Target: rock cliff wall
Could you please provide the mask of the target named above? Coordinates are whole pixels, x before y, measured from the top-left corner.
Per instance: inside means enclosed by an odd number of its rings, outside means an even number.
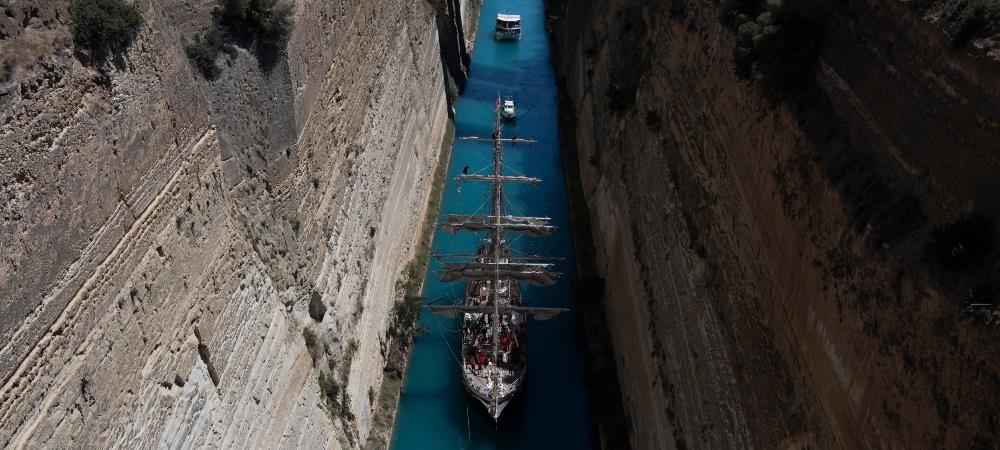
[[[68,2],[50,1],[5,4],[0,31],[0,312],[0,447],[140,447],[342,447],[363,442],[370,425],[370,402],[381,380],[388,314],[397,298],[396,281],[414,246],[447,119],[445,60],[463,57],[460,46],[441,46],[440,34],[464,34],[466,48],[471,48],[480,2],[468,0],[451,9],[423,0],[294,2],[295,27],[283,56],[269,66],[241,47],[232,58],[221,57],[222,74],[208,82],[189,65],[182,45],[210,27],[214,1],[137,0],[145,22],[135,43],[107,63],[82,63],[70,40]],[[344,374],[340,412],[330,412],[316,378],[323,363]],[[305,336],[317,335],[320,342],[307,349]]]
[[[602,277],[606,278],[604,299],[633,448],[988,448],[1000,439],[1000,362],[995,329],[961,317],[962,300],[997,274],[995,252],[966,274],[945,273],[927,261],[925,245],[936,226],[972,210],[997,224],[996,176],[1000,115],[997,63],[950,47],[948,37],[896,0],[821,1],[819,63],[807,90],[774,98],[755,83],[739,79],[733,72],[734,31],[720,25],[719,3],[694,1],[552,0],[548,2],[556,68],[564,97],[563,149],[577,159]]]

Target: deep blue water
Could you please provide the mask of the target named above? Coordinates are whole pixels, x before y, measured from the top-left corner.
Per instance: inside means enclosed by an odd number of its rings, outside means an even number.
[[[464,391],[456,358],[459,353],[458,321],[423,311],[420,322],[429,332],[416,338],[404,384],[392,445],[395,450],[426,449],[581,449],[593,448],[584,380],[583,331],[575,309],[552,320],[529,322],[527,382],[496,424],[481,405]],[[541,177],[545,182],[540,186],[510,185],[506,187],[509,214],[550,217],[559,229],[554,235],[540,239],[509,237],[516,252],[566,257],[556,268],[562,275],[557,285],[544,287],[523,286],[527,305],[573,308],[571,284],[576,277],[563,170],[560,160],[557,127],[558,93],[549,55],[542,0],[485,0],[480,18],[469,83],[456,105],[456,135],[490,136],[496,93],[513,96],[517,103],[519,116],[516,122],[505,126],[505,135],[538,139],[536,146],[506,146],[506,174]],[[441,213],[473,214],[489,212],[487,183],[465,183],[459,193],[454,179],[467,164],[471,173],[489,173],[491,145],[455,141]],[[464,282],[442,283],[438,279],[439,262],[431,261],[423,293],[426,302],[454,303],[464,292]],[[470,233],[451,234],[437,230],[432,250],[447,253],[473,253],[480,236]],[[522,41],[497,43],[492,36],[497,12],[522,14]]]

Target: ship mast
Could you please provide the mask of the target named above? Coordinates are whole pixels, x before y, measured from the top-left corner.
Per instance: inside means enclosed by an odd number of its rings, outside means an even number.
[[[499,285],[500,281],[518,282],[522,281],[540,285],[549,285],[554,283],[560,274],[548,270],[553,264],[527,262],[534,260],[556,260],[560,258],[546,258],[535,255],[520,256],[512,255],[504,256],[506,231],[515,231],[531,237],[540,237],[550,235],[556,228],[549,224],[549,217],[527,217],[506,215],[504,209],[504,183],[523,183],[536,185],[541,183],[541,179],[533,177],[504,175],[504,143],[535,144],[536,140],[513,137],[505,138],[502,134],[501,101],[498,93],[494,113],[493,134],[488,138],[473,136],[462,136],[463,141],[487,142],[493,144],[492,169],[489,175],[464,173],[456,178],[457,182],[478,181],[492,183],[490,214],[485,216],[448,215],[446,223],[440,225],[449,232],[468,231],[489,233],[489,246],[485,255],[433,255],[437,258],[459,258],[472,259],[472,262],[447,262],[443,264],[442,281],[455,281],[459,279],[476,280],[491,280],[494,308],[498,313],[512,305],[500,307]],[[532,308],[523,308],[522,314],[550,317],[545,311],[535,315]],[[434,307],[436,312],[460,310],[460,306]]]
[[[494,119],[493,150],[493,175],[492,206],[492,215],[497,226],[494,228],[493,243],[493,262],[499,262],[501,246],[504,234],[503,228],[499,226],[501,223],[501,217],[503,210],[503,165],[504,161],[503,157],[502,130],[501,118],[499,112],[499,95],[496,103],[498,107],[495,112]]]
[[[492,313],[490,328],[492,335],[492,353],[491,361],[493,369],[490,373],[494,418],[498,418],[500,394],[503,379],[499,358],[501,322],[501,313],[530,315],[539,320],[545,320],[568,310],[564,308],[541,308],[527,307],[515,304],[510,296],[515,283],[523,281],[541,285],[553,284],[560,274],[547,270],[553,264],[542,262],[528,262],[549,259],[533,255],[521,257],[506,253],[505,238],[508,230],[534,237],[546,236],[554,231],[547,217],[523,217],[506,215],[504,209],[504,185],[508,182],[539,184],[542,180],[532,177],[504,175],[504,142],[534,144],[534,140],[502,137],[501,101],[498,93],[494,115],[493,134],[489,139],[473,136],[460,138],[467,141],[491,142],[493,149],[491,175],[462,173],[456,181],[480,181],[492,183],[490,213],[486,216],[471,216],[449,215],[442,227],[450,232],[468,231],[489,233],[489,246],[476,255],[435,255],[435,257],[466,258],[470,262],[447,262],[443,264],[442,281],[455,281],[463,278],[472,281],[487,281],[492,283],[490,292],[493,305],[472,306],[467,303],[461,306],[428,306],[433,312],[446,315]],[[506,304],[501,306],[501,281],[506,282],[504,289]]]
[[[503,213],[503,162],[502,125],[500,111],[500,98],[498,93],[494,117],[493,150],[493,184],[492,213],[495,225],[493,232],[493,258],[494,268],[493,301],[494,309],[492,331],[493,343],[492,356],[494,367],[492,375],[494,389],[499,390],[501,385],[502,378],[498,360],[500,325],[499,302],[500,277],[499,266],[501,254],[501,247],[505,233],[504,228],[500,226]],[[493,394],[495,412],[498,408],[498,401],[499,395]],[[509,285],[506,292],[510,292]]]

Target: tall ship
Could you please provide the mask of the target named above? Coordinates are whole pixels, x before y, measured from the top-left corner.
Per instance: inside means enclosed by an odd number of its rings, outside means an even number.
[[[463,231],[479,233],[483,238],[473,252],[463,255],[448,255],[434,254],[435,258],[444,260],[440,278],[446,282],[466,281],[465,296],[453,305],[427,305],[433,312],[451,317],[461,317],[461,368],[463,384],[470,395],[479,400],[495,421],[523,386],[527,368],[527,319],[546,320],[567,310],[563,308],[529,307],[522,296],[522,283],[549,285],[554,284],[560,274],[549,270],[561,258],[532,255],[517,255],[506,238],[515,232],[529,237],[544,237],[555,231],[548,217],[529,217],[509,215],[506,206],[509,201],[504,195],[505,183],[541,184],[541,179],[533,177],[506,175],[504,171],[504,144],[534,144],[535,140],[503,136],[502,108],[499,96],[496,103],[492,136],[488,138],[473,136],[460,138],[464,140],[492,144],[492,171],[487,174],[469,174],[467,170],[457,177],[456,182],[483,182],[491,184],[488,215],[448,215],[442,228],[453,233]]]

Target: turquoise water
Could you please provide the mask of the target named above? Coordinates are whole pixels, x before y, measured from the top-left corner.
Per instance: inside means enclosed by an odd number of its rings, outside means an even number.
[[[416,338],[405,380],[392,445],[395,450],[428,449],[585,449],[593,447],[584,381],[583,333],[576,310],[548,321],[529,323],[527,380],[523,389],[495,424],[482,406],[467,394],[462,386],[457,359],[459,347],[458,320],[423,312],[420,322],[429,332]],[[559,256],[567,258],[556,266],[562,276],[556,285],[544,287],[524,286],[525,300],[531,306],[572,307],[572,283],[575,278],[575,264],[570,233],[563,168],[560,161],[557,122],[558,92],[550,63],[542,0],[486,0],[482,10],[468,86],[456,105],[456,135],[490,136],[496,94],[512,95],[518,104],[518,121],[505,127],[505,135],[538,139],[536,146],[506,146],[506,174],[541,177],[545,182],[540,186],[507,185],[508,213],[520,215],[549,216],[559,229],[553,236],[539,239],[509,237],[515,250],[521,253]],[[441,213],[471,214],[489,212],[487,183],[464,183],[459,193],[454,179],[467,164],[470,173],[490,173],[491,145],[455,141]],[[453,303],[463,295],[465,283],[441,283],[436,276],[441,264],[431,262],[424,289],[425,302]],[[480,236],[469,233],[453,235],[438,230],[432,249],[443,253],[473,253]],[[522,41],[499,43],[491,37],[497,12],[522,14]]]

